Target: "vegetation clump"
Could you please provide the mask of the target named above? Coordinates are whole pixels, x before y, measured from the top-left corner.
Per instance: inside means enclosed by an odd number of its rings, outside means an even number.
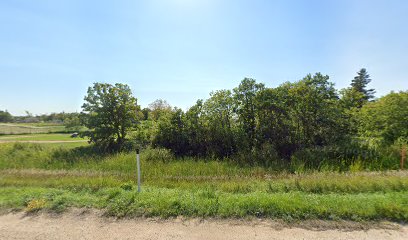
[[[186,111],[171,107],[165,100],[158,100],[141,110],[127,85],[95,83],[88,91],[81,114],[53,114],[52,119],[63,117],[65,126],[73,131],[81,122],[81,135],[89,137],[91,145],[82,142],[66,143],[0,143],[0,209],[13,208],[34,212],[42,210],[61,212],[70,207],[89,207],[103,209],[108,216],[125,217],[146,216],[173,217],[181,215],[195,217],[255,217],[278,218],[288,221],[308,219],[349,220],[357,221],[388,220],[406,223],[408,219],[408,173],[403,168],[408,136],[408,92],[391,93],[378,99],[374,99],[374,90],[367,87],[371,80],[366,70],[362,68],[349,87],[338,92],[328,76],[318,73],[306,77],[296,82],[288,82],[271,89],[247,77],[234,89],[213,91],[207,100],[199,100]],[[69,135],[43,134],[27,136],[1,136],[16,141],[23,138],[29,140],[64,140]],[[142,191],[136,192],[136,153],[132,151],[135,147],[140,148]]]

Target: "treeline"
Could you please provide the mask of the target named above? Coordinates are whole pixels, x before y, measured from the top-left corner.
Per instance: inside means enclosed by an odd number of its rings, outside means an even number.
[[[99,150],[111,152],[129,149],[136,147],[159,149],[158,153],[169,153],[179,157],[209,158],[224,159],[246,164],[284,167],[296,165],[296,169],[303,168],[321,168],[333,166],[340,168],[370,168],[387,169],[399,167],[400,154],[407,145],[408,133],[408,91],[394,92],[375,100],[375,90],[368,87],[371,80],[365,68],[361,69],[348,88],[337,90],[328,76],[318,73],[306,77],[296,82],[286,82],[275,88],[269,88],[253,79],[245,77],[238,86],[231,90],[220,90],[210,93],[210,97],[205,100],[200,99],[186,111],[176,107],[172,107],[164,100],[157,100],[144,109],[140,108],[128,85],[118,83],[114,85],[103,83],[96,83],[89,88],[81,112],[62,115],[52,115],[53,120],[61,118],[67,128],[82,130],[81,136],[89,138]]]
[[[366,70],[361,69],[348,88],[338,91],[328,77],[319,73],[307,76],[301,80],[293,83],[287,82],[275,88],[268,88],[252,79],[246,78],[233,90],[221,90],[212,92],[207,100],[199,100],[185,112],[178,108],[171,108],[164,100],[158,100],[142,111],[144,118],[134,138],[141,145],[170,149],[177,156],[186,156],[220,158],[232,158],[237,161],[253,164],[288,164],[296,160],[311,167],[317,167],[323,162],[337,160],[348,166],[356,161],[372,161],[381,160],[387,165],[392,157],[394,166],[397,152],[391,150],[390,146],[405,144],[408,136],[408,92],[392,93],[379,99],[374,99],[374,90],[367,87],[371,80]]]
[[[22,116],[14,116],[11,114],[6,110],[2,111],[1,109],[0,112],[0,122],[7,123],[48,123],[63,124],[67,124],[73,120],[74,119],[78,118],[79,114],[80,113],[69,113],[65,112],[35,115],[27,111],[26,110],[26,115]],[[79,125],[79,122],[74,123]]]
[[[276,154],[281,158],[289,158],[296,151],[300,149],[315,146],[324,146],[344,141],[350,131],[350,127],[346,118],[343,114],[338,96],[335,89],[326,76],[317,74],[313,76],[309,75],[301,81],[294,83],[286,83],[276,88],[268,88],[252,79],[245,78],[236,89],[231,90],[222,90],[211,93],[211,97],[207,101],[200,100],[186,112],[176,109],[164,118],[159,118],[158,130],[152,141],[153,145],[171,149],[177,155],[228,157],[240,152],[247,153],[259,151],[263,154]],[[253,161],[260,161],[258,157]]]
[[[12,122],[14,120],[12,115],[6,110],[5,111],[1,110],[0,111],[0,122]]]

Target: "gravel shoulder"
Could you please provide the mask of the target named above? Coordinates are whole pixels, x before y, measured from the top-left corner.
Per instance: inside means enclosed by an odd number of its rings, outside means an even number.
[[[62,214],[56,215],[44,213],[29,215],[22,212],[12,213],[3,213],[0,217],[0,239],[98,239],[209,239],[234,239],[238,240],[243,239],[368,239],[372,240],[401,239],[408,239],[408,226],[390,223],[372,224],[364,224],[343,222],[339,223],[320,221],[313,221],[291,224],[267,220],[248,220],[184,219],[180,218],[164,220],[144,218],[130,219],[116,219],[104,217],[100,212],[89,210],[77,210]]]

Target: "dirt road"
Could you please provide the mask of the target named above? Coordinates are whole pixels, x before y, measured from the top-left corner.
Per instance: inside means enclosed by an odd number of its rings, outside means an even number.
[[[220,239],[322,239],[368,239],[372,240],[401,239],[408,239],[408,226],[395,226],[389,229],[347,230],[328,229],[324,230],[308,230],[303,228],[283,226],[282,223],[275,223],[271,221],[261,220],[253,222],[233,220],[207,220],[203,221],[198,219],[186,220],[175,219],[171,220],[137,219],[117,220],[101,217],[99,213],[67,213],[62,215],[54,216],[47,214],[28,216],[22,213],[11,213],[0,215],[0,239],[17,239],[21,240],[32,239],[96,239],[100,240],[105,239],[207,239],[215,240]]]

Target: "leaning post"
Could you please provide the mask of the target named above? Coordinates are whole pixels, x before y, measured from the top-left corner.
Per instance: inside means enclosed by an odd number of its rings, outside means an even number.
[[[140,157],[139,153],[140,151],[138,147],[136,150],[136,156],[137,172],[137,180],[138,188],[138,192],[141,192],[141,178],[140,161]]]

